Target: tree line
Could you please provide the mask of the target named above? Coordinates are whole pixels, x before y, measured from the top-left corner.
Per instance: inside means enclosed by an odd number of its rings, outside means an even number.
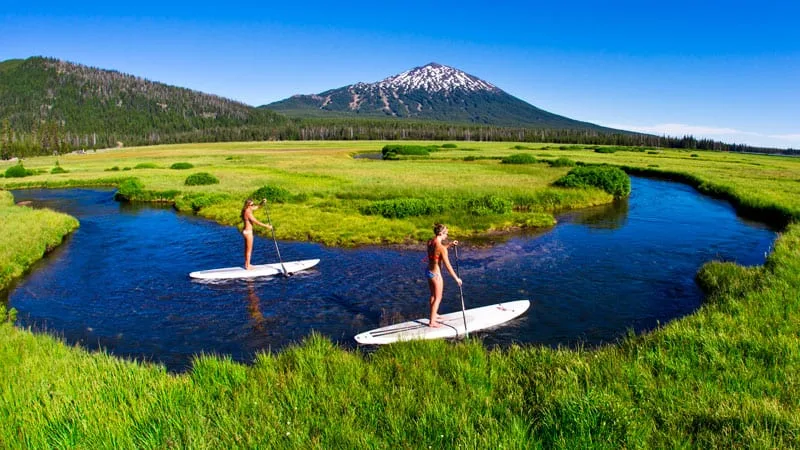
[[[67,129],[61,122],[47,121],[36,122],[30,131],[14,129],[8,119],[3,119],[0,125],[0,156],[4,159],[63,153],[78,150],[100,149],[121,146],[133,146],[182,143],[285,140],[423,140],[519,142],[594,145],[641,146],[679,149],[800,155],[800,150],[755,147],[742,144],[730,144],[708,139],[698,139],[691,136],[676,137],[641,134],[604,133],[599,131],[564,129],[507,127],[445,123],[426,121],[304,118],[287,120],[280,123],[253,125],[212,126],[187,130],[153,128],[144,132],[119,132],[100,130],[89,132],[77,132]]]

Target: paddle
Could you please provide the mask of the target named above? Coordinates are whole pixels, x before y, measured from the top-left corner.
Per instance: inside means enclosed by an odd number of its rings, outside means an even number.
[[[465,306],[463,293],[463,289],[461,285],[459,285],[460,296],[462,307],[462,314],[464,322],[465,330],[465,337],[467,338],[469,337],[465,312]],[[456,273],[459,278],[461,278],[459,271],[459,264],[458,247],[459,246],[455,245]]]
[[[280,263],[283,270],[283,275],[286,277],[293,275],[287,271],[283,263],[280,253],[275,234],[274,227],[271,222],[269,211],[266,198],[264,198],[261,203],[264,205],[265,210],[270,227],[272,236],[276,250],[277,255]]]

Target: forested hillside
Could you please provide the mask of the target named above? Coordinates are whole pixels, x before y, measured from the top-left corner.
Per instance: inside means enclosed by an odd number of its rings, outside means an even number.
[[[121,144],[134,145],[193,140],[201,130],[227,129],[231,136],[244,139],[248,137],[247,129],[271,127],[287,122],[283,116],[217,96],[155,82],[114,71],[99,69],[48,58],[35,57],[24,60],[11,60],[0,63],[0,135],[4,149],[11,153],[34,151],[48,152],[84,148],[112,147]]]

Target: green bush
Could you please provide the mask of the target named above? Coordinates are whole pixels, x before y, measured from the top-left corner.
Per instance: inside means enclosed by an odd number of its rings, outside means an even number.
[[[139,179],[135,178],[129,178],[120,183],[119,187],[115,195],[115,199],[120,200],[126,201],[130,201],[135,198],[141,195],[144,188],[144,184]]]
[[[5,178],[19,178],[34,175],[34,171],[23,168],[22,162],[18,164],[10,167],[6,169],[5,174]]]
[[[525,153],[517,153],[503,158],[501,161],[502,164],[532,164],[537,162],[537,159],[532,155]]]
[[[599,188],[617,197],[624,197],[630,194],[631,188],[629,176],[619,168],[607,166],[581,166],[573,169],[566,175],[554,182],[555,186],[574,188],[583,188],[592,187]]]
[[[576,166],[576,162],[566,157],[561,157],[554,160],[548,160],[547,163],[552,167],[572,167]]]
[[[699,154],[694,153],[696,154],[692,154],[689,156],[695,158],[699,157]]]
[[[403,155],[404,156],[429,156],[430,152],[439,150],[436,146],[407,145],[399,144],[388,144],[383,147],[381,152],[383,156],[383,159],[397,159],[397,156]]]
[[[607,154],[616,153],[618,150],[616,148],[604,147],[598,147],[593,150],[597,153],[602,153]]]
[[[266,199],[269,201],[276,203],[285,203],[291,200],[291,193],[286,189],[276,186],[270,185],[266,185],[253,192],[250,196],[250,198],[257,202],[262,199]]]
[[[448,149],[457,148],[457,145],[453,143],[446,143],[442,145],[441,148],[446,148]]]
[[[119,166],[113,166],[113,167],[106,169],[103,170],[105,171],[118,171],[120,170]]]
[[[360,209],[361,213],[367,215],[380,215],[387,218],[400,218],[429,215],[443,212],[447,206],[444,201],[431,199],[405,198],[376,201]]]
[[[229,199],[228,194],[218,193],[194,193],[182,196],[176,199],[175,207],[179,210],[185,210],[190,209],[194,212],[197,212],[204,208],[208,207],[215,204],[221,203]]]
[[[519,150],[532,150],[533,148],[527,146],[521,145],[516,145],[512,147],[512,149]]]
[[[206,185],[217,184],[220,182],[216,177],[209,173],[203,172],[198,172],[200,173],[195,173],[187,177],[184,184],[188,186]]]
[[[53,174],[59,174],[68,173],[68,171],[64,169],[59,165],[57,165],[51,169],[50,173]]]
[[[148,162],[146,163],[142,163],[138,164],[133,168],[138,169],[149,169],[158,168],[158,165],[154,163]]]
[[[193,164],[186,162],[177,162],[179,163],[175,163],[170,166],[171,169],[179,170],[183,170],[190,169],[194,167]]]
[[[504,214],[509,212],[512,210],[513,204],[511,200],[491,195],[470,199],[466,203],[466,208],[472,215],[483,216],[493,214]]]

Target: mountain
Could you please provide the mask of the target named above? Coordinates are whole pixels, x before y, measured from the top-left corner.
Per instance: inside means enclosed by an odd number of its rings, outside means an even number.
[[[619,131],[553,114],[529,104],[507,93],[490,83],[454,68],[435,63],[431,63],[373,83],[358,83],[312,95],[298,95],[259,107],[283,113],[291,117],[386,117],[423,119],[452,122],[538,128],[581,129],[609,132]]]
[[[7,121],[16,134],[32,133],[41,136],[46,128],[55,128],[61,140],[68,134],[67,143],[84,146],[87,136],[92,135],[92,140],[103,139],[114,146],[117,140],[127,144],[164,142],[181,133],[196,134],[203,130],[228,129],[238,127],[262,127],[287,122],[286,118],[278,114],[214,95],[156,82],[110,70],[105,70],[44,57],[34,57],[23,60],[9,60],[0,62],[0,118]]]

